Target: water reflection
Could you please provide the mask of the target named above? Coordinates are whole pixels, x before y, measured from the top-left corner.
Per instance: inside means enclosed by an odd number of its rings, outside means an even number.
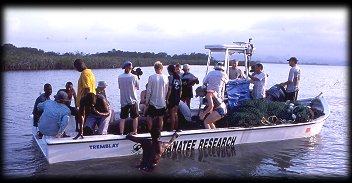
[[[188,150],[176,151],[168,151],[163,154],[162,158],[166,158],[174,160],[188,160],[186,159],[196,160],[200,162],[202,162],[205,158],[210,157],[217,157],[221,158],[232,157],[236,155],[236,151],[234,146],[226,146],[224,147],[219,147],[205,148]]]
[[[220,177],[254,176],[259,177],[312,175],[338,177],[349,175],[350,166],[349,149],[349,139],[348,132],[349,126],[347,93],[348,89],[348,79],[340,77],[348,71],[347,66],[317,66],[307,65],[301,67],[306,73],[311,73],[302,79],[302,91],[299,96],[300,98],[309,97],[323,91],[326,98],[331,106],[331,115],[325,123],[320,135],[309,139],[256,144],[252,145],[238,145],[230,152],[217,151],[206,149],[202,151],[184,152],[169,157],[165,154],[157,169],[152,175],[158,175],[170,177],[198,177],[214,175]],[[32,110],[34,102],[45,83],[51,83],[54,90],[62,89],[67,81],[76,82],[80,72],[73,70],[59,70],[53,71],[4,72],[4,92],[2,108],[5,114],[2,119],[3,123],[3,168],[4,176],[14,176],[51,175],[61,177],[73,176],[78,178],[82,175],[119,177],[129,175],[135,177],[146,175],[136,169],[135,165],[139,164],[141,155],[135,156],[71,162],[49,165],[36,147],[31,137],[32,124],[27,120]],[[119,95],[116,77],[124,71],[120,69],[98,69],[93,71],[96,77],[106,81],[109,85],[107,89],[108,97],[114,109],[119,109]],[[270,76],[268,87],[282,81],[282,76],[286,76],[289,68],[288,64],[272,64],[266,63],[266,70]],[[153,67],[145,67],[139,85],[144,87],[150,74],[154,73]],[[205,66],[198,66],[194,74],[202,80],[204,75]],[[191,104],[192,108],[198,108],[198,100],[194,99]],[[333,86],[338,79],[339,83],[333,87],[327,88],[328,84]],[[40,79],[34,81],[35,77]]]
[[[219,177],[246,177],[272,177],[272,173],[277,177],[290,176],[288,177],[306,176],[307,174],[302,174],[302,170],[295,170],[293,167],[304,164],[304,157],[317,146],[319,146],[320,138],[316,136],[311,138],[287,140],[283,141],[259,143],[253,144],[243,144],[232,147],[218,147],[190,150],[168,152],[163,155],[163,162],[170,160],[174,162],[166,162],[169,164],[173,163],[175,168],[183,170],[187,165],[191,165],[191,168],[201,167],[202,173],[196,172],[202,176]],[[213,170],[215,166],[217,170]],[[171,171],[178,171],[176,170],[168,170]],[[214,171],[207,171],[208,169]],[[183,175],[177,174],[180,176],[185,176]]]
[[[142,155],[137,155],[125,157],[112,158],[89,160],[74,162],[66,162],[49,165],[42,162],[36,163],[36,176],[40,176],[53,177],[57,176],[70,177],[79,177],[83,175],[87,177],[93,176],[104,177],[120,177],[132,179],[142,176],[153,177],[175,177],[179,178],[190,177],[197,177],[202,178],[206,177],[221,178],[246,178],[275,177],[285,177],[292,178],[306,176],[302,169],[294,169],[298,165],[305,164],[305,157],[315,148],[320,145],[320,138],[317,136],[310,138],[261,143],[236,145],[233,147],[216,147],[191,150],[173,151],[166,152],[162,155],[162,159],[156,169],[152,172],[148,173],[138,170],[136,167],[140,162]],[[34,157],[38,157],[37,153]]]

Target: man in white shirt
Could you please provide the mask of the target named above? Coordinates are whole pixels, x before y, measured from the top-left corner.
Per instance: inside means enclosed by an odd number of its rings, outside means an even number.
[[[227,83],[229,79],[226,73],[224,72],[225,70],[223,62],[219,62],[214,66],[214,70],[209,72],[205,77],[203,80],[203,86],[204,84],[207,88],[207,93],[212,93],[216,92],[218,94],[217,98],[218,97],[222,98],[221,93],[222,95],[222,92],[225,88],[225,86]]]
[[[251,83],[253,83],[254,84],[252,94],[252,98],[255,99],[262,99],[266,97],[265,93],[265,89],[267,81],[267,73],[266,75],[263,71],[263,66],[261,63],[257,63],[254,68],[254,75],[249,75],[250,80],[251,78]]]
[[[287,92],[286,97],[287,100],[291,100],[291,102],[295,102],[297,99],[297,95],[298,95],[300,79],[301,71],[300,67],[298,67],[297,63],[298,61],[296,57],[291,57],[288,61],[291,68],[289,72],[288,80],[285,82],[281,83],[281,85],[287,86],[286,91]]]
[[[168,90],[168,77],[162,73],[163,67],[162,63],[159,61],[154,62],[154,67],[156,74],[149,76],[148,81],[148,83],[146,95],[146,103],[147,111],[146,109],[147,121],[147,127],[149,132],[151,131],[152,127],[153,118],[158,116],[159,126],[158,128],[162,131],[163,123],[163,118],[166,111],[166,97]]]
[[[132,68],[132,64],[130,61],[126,61],[123,66],[122,69],[124,69],[124,73],[119,75],[118,78],[118,83],[120,91],[120,97],[121,109],[119,125],[120,131],[120,135],[123,135],[124,132],[125,120],[128,116],[130,113],[130,116],[133,120],[133,134],[137,134],[138,120],[139,114],[137,97],[136,90],[139,90],[139,81],[136,75],[131,74]]]

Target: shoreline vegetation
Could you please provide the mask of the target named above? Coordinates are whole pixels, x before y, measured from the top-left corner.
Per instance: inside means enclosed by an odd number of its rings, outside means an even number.
[[[141,67],[152,66],[156,60],[162,61],[164,65],[174,64],[178,63],[182,64],[201,65],[205,65],[209,55],[201,53],[181,54],[179,55],[175,54],[172,56],[164,52],[155,53],[153,52],[132,52],[113,49],[110,51],[102,53],[88,54],[77,51],[74,53],[71,52],[62,54],[53,52],[46,52],[40,49],[27,47],[21,47],[19,48],[11,44],[3,44],[2,47],[3,54],[2,63],[2,71],[9,71],[54,70],[74,70],[73,61],[78,58],[82,58],[85,62],[88,68],[93,69],[102,69],[121,68],[121,67],[125,60],[129,60],[133,63],[135,67]],[[239,61],[239,66],[244,66],[244,61]],[[264,63],[271,63],[282,64],[277,62],[261,62]],[[251,61],[251,65],[259,61]],[[213,58],[211,59],[214,61],[218,61]],[[308,63],[311,64],[318,65],[314,63]],[[323,65],[325,64],[318,64]]]

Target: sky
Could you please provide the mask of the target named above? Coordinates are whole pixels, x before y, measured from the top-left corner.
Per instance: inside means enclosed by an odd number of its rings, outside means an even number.
[[[264,61],[285,61],[293,55],[303,62],[347,64],[348,60],[348,7],[341,6],[307,7],[303,6],[259,7],[236,6],[220,7],[202,7],[198,8],[192,7],[121,7],[117,6],[97,7],[44,6],[5,6],[3,10],[3,44],[12,44],[18,47],[30,47],[58,53],[79,52],[92,54],[110,51],[114,49],[123,51],[150,52],[158,53],[163,51],[171,56],[175,54],[208,53],[204,46],[215,44],[230,44],[235,41],[247,41],[250,37],[256,49],[252,60],[258,59]]]

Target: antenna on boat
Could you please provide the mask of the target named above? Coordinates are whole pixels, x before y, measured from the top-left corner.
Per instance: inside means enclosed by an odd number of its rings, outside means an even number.
[[[245,53],[246,51],[246,56],[247,62],[248,64],[246,70],[247,68],[246,72],[249,73],[247,72],[251,69],[249,69],[251,66],[251,57],[255,49],[252,42],[251,43],[252,39],[253,38],[249,38],[248,44],[247,42],[246,44],[246,48],[247,46]]]

